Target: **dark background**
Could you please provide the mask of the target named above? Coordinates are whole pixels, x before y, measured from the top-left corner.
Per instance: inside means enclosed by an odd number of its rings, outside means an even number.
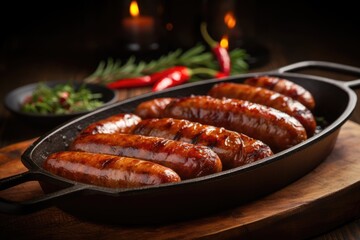
[[[219,0],[138,0],[139,4],[145,14],[153,14],[157,15],[159,49],[155,51],[129,52],[125,47],[122,32],[119,28],[119,23],[128,10],[129,0],[81,1],[54,1],[49,2],[35,1],[2,1],[0,9],[0,93],[1,99],[14,88],[33,82],[52,80],[83,79],[94,71],[100,61],[111,57],[125,60],[134,53],[139,59],[150,60],[177,48],[189,48],[202,41],[199,31],[200,22],[206,20],[209,24],[209,32],[218,39],[221,34],[215,26],[217,21],[222,17],[227,7],[232,6],[237,19],[237,27],[241,34],[241,40],[231,47],[247,47],[252,44],[250,51],[259,61],[251,65],[250,71],[265,71],[303,60],[321,60],[341,63],[360,67],[360,35],[358,11],[354,1],[339,1],[331,2],[322,0],[310,1],[261,1],[241,0],[237,1]],[[25,121],[14,117],[0,104],[0,127],[1,133],[0,146],[41,135],[50,129],[36,127]],[[165,31],[165,24],[170,21],[174,23],[173,31]]]
[[[331,51],[340,55],[351,54],[359,54],[358,42],[360,33],[357,8],[354,1],[326,1],[322,0],[308,1],[258,1],[242,0],[238,1],[202,0],[140,0],[139,5],[150,9],[155,9],[161,29],[157,34],[160,34],[163,53],[172,48],[182,47],[187,48],[193,46],[197,41],[201,41],[198,25],[201,20],[206,20],[210,23],[222,13],[222,6],[233,5],[238,19],[238,25],[242,30],[244,36],[254,38],[264,44],[270,39],[279,43],[291,41],[296,46],[293,51],[301,51],[304,46],[317,47],[319,51]],[[0,26],[1,30],[0,49],[2,58],[29,54],[53,57],[63,56],[68,57],[71,53],[71,58],[87,59],[95,63],[101,58],[111,55],[125,58],[128,53],[122,51],[121,32],[119,32],[119,23],[130,0],[81,1],[53,1],[49,2],[35,1],[27,2],[11,1],[5,1],[0,8]],[[164,31],[163,26],[167,20],[174,20],[177,28],[171,33]],[[217,37],[217,33],[211,32]],[[323,43],[320,47],[319,42]]]

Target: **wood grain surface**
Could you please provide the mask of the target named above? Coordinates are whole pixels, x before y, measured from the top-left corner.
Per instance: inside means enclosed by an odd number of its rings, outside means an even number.
[[[335,148],[329,157],[319,166],[311,172],[296,182],[272,194],[257,200],[220,213],[192,220],[153,226],[139,226],[111,225],[95,223],[79,219],[55,207],[51,207],[31,214],[23,215],[16,215],[0,214],[0,239],[199,239],[306,239],[328,231],[360,216],[360,149],[355,147],[360,138],[360,125],[348,120],[341,130]],[[0,149],[0,178],[27,171],[19,159],[22,152],[34,140],[29,140]],[[33,198],[42,194],[42,190],[37,182],[29,182],[0,192],[0,197],[11,200],[19,201]]]

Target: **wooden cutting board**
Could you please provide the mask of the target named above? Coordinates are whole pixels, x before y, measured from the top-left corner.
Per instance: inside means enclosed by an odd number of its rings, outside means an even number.
[[[39,239],[152,239],[192,239],[196,238],[211,239],[302,239],[325,232],[344,223],[360,217],[360,149],[357,145],[360,141],[360,125],[349,120],[341,129],[335,148],[329,157],[319,166],[301,179],[286,187],[268,196],[221,213],[187,221],[155,226],[132,226],[99,224],[78,219],[55,207],[51,207],[31,214],[17,216],[4,214],[0,214],[0,239],[14,238]],[[29,140],[0,149],[0,178],[26,171],[19,159],[22,152],[33,140]],[[43,194],[37,182],[29,182],[1,192],[0,197],[7,199],[18,200],[30,199]]]

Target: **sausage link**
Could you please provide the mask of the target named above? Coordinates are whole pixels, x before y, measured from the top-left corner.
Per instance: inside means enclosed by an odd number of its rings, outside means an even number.
[[[243,133],[248,136],[262,141],[268,145],[275,152],[283,150],[295,145],[307,139],[306,131],[299,121],[287,114],[273,108],[243,100],[231,99],[218,99],[207,96],[194,96],[179,99],[170,103],[165,109],[163,113],[163,117],[170,117],[180,119],[185,119],[198,122],[204,124],[212,125]]]
[[[172,169],[179,174],[182,179],[187,179],[206,175],[222,171],[222,164],[219,158],[210,148],[203,146],[199,146],[187,143],[170,140],[162,138],[137,135],[118,133],[114,134],[79,135],[70,146],[70,150],[109,154],[120,156],[131,157],[151,161],[163,165]]]
[[[250,78],[245,80],[244,83],[250,85],[269,89],[287,96],[292,98],[298,101],[312,111],[315,107],[315,101],[311,93],[301,86],[289,80],[275,77],[265,76],[261,76],[257,77]]]
[[[210,147],[220,158],[224,169],[228,169],[243,165],[260,159],[272,155],[272,153],[269,147],[263,143],[259,144],[260,141],[255,141],[251,142],[250,137],[246,138],[246,146],[244,145],[243,136],[236,132],[227,130],[223,128],[216,127],[208,125],[203,125],[199,123],[181,119],[165,118],[160,119],[146,119],[141,121],[134,129],[133,133],[141,135],[158,137],[205,146]],[[261,153],[254,153],[259,150],[264,151]],[[261,145],[264,147],[256,147]]]
[[[75,181],[104,187],[117,188],[124,188],[163,184],[163,183],[178,182],[181,180],[177,173],[172,170],[171,169],[155,163],[138,159],[125,157],[120,157],[111,155],[82,152],[63,151],[51,154],[45,161],[43,165],[44,169],[56,175]]]
[[[144,119],[151,118],[159,118],[162,112],[168,104],[175,100],[175,98],[157,98],[152,100],[151,100],[140,103],[136,108],[134,112],[137,115]]]
[[[310,110],[306,108],[303,104],[291,98],[277,92],[260,87],[256,87],[244,84],[230,83],[221,83],[213,86],[210,90],[208,94],[213,97],[220,98],[224,97],[245,100],[264,105],[271,107],[286,113],[295,118],[303,125],[306,130],[308,137],[312,136],[315,132],[316,128],[316,122],[314,117]]]
[[[266,144],[259,140],[250,137],[244,134],[240,133],[239,133],[244,143],[244,151],[246,155],[246,161],[243,163],[246,164],[251,163],[256,161],[267,157],[273,155],[273,153],[270,147]]]
[[[120,113],[122,114],[117,114],[101,120],[91,124],[82,131],[81,134],[92,134],[105,133],[109,134],[114,133],[124,133],[131,132],[134,127],[141,121],[140,117],[134,114],[126,113]]]

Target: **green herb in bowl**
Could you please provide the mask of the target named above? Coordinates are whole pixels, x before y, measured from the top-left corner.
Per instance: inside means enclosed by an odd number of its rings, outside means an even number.
[[[77,88],[75,88],[72,84],[68,83],[64,84],[58,84],[53,87],[49,87],[43,83],[39,83],[36,88],[31,95],[26,98],[21,107],[22,112],[41,114],[59,114],[57,115],[86,111],[90,111],[103,105],[104,103],[99,100],[102,96],[102,95],[98,93],[93,93],[83,85]]]

